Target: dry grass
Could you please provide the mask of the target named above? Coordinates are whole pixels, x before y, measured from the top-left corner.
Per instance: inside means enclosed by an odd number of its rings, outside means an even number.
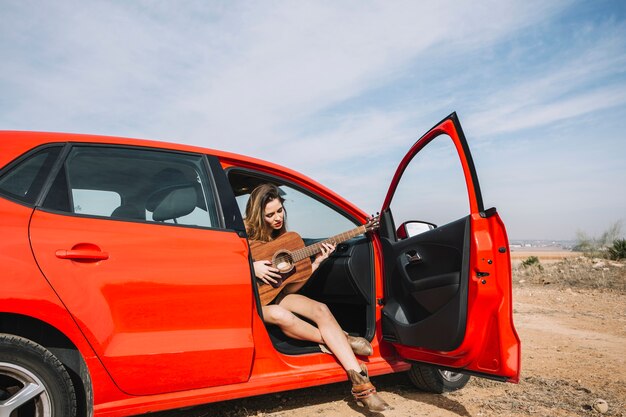
[[[513,280],[516,285],[533,284],[550,285],[564,287],[608,290],[626,293],[626,263],[597,258],[592,258],[575,254],[560,258],[552,253],[534,253],[528,256],[538,256],[540,263],[529,267],[522,266],[523,258],[513,259]]]

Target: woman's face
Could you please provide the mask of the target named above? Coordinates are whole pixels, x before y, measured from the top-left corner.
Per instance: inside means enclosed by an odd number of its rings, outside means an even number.
[[[270,200],[266,205],[264,209],[264,219],[268,226],[274,230],[279,230],[283,226],[284,214],[284,209],[280,201],[277,197],[276,199]]]

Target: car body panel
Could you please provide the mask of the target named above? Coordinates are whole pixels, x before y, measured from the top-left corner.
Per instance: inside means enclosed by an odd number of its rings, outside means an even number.
[[[3,232],[3,239],[0,239],[0,258],[2,286],[2,302],[0,302],[0,316],[17,315],[31,318],[55,328],[71,341],[79,350],[88,368],[92,379],[99,382],[93,388],[93,396],[100,402],[107,402],[121,399],[119,389],[115,386],[93,350],[69,313],[35,263],[28,237],[28,226],[33,210],[32,208],[0,198],[0,228]],[[10,323],[4,324],[9,327]]]
[[[30,229],[33,251],[40,267],[74,317],[118,385],[123,391],[135,395],[145,395],[241,382],[248,379],[254,350],[251,325],[252,299],[246,240],[230,232],[72,216],[36,210],[31,221]],[[95,246],[108,254],[108,259],[90,262],[59,258],[56,252],[74,249],[78,244]],[[223,371],[207,373],[212,367]]]

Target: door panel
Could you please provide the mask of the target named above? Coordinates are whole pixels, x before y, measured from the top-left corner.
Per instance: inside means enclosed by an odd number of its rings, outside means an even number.
[[[382,208],[380,233],[385,265],[385,301],[382,324],[384,338],[394,344],[399,354],[406,359],[424,362],[515,382],[519,379],[520,342],[512,322],[511,279],[508,243],[504,226],[495,209],[484,210],[479,184],[469,149],[456,114],[452,114],[432,129],[416,142],[402,161],[396,172]],[[436,228],[411,237],[397,232],[397,218],[409,215],[431,222],[430,218],[423,218],[423,213],[434,212],[439,209],[430,205],[429,193],[412,192],[411,187],[403,189],[410,194],[399,201],[410,202],[410,207],[403,207],[404,213],[392,205],[398,185],[411,161],[436,139],[444,136],[452,141],[454,158],[461,168],[460,177],[465,184],[467,217],[441,224]],[[434,179],[425,177],[413,179],[427,184]],[[442,169],[442,164],[432,164],[431,170]],[[428,164],[423,160],[417,159],[412,163]],[[441,189],[433,187],[431,193],[439,193]],[[454,192],[459,195],[459,187]]]
[[[314,299],[323,300],[327,303],[342,302],[348,302],[356,304],[371,304],[373,300],[372,285],[372,271],[370,242],[367,237],[358,237],[339,244],[329,260],[321,264],[315,279],[311,279],[302,291]],[[311,240],[307,245],[317,242],[319,240]]]
[[[465,250],[467,240],[469,236],[469,219],[465,218],[394,244],[390,239],[382,238],[382,245],[385,259],[395,259],[395,262],[385,262],[385,276],[392,277],[386,288],[386,302],[383,311],[383,320],[386,338],[397,343],[414,346],[426,346],[435,350],[449,351],[457,348],[464,338],[467,300],[467,280],[462,280],[461,276],[468,273],[463,269],[469,255]],[[419,261],[410,261],[417,256]]]

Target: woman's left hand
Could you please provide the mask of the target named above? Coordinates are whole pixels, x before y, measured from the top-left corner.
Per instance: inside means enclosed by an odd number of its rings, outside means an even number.
[[[336,245],[332,243],[322,243],[321,250],[321,252],[317,255],[316,256],[314,261],[312,264],[313,271],[315,271],[323,261],[329,257],[332,252],[336,249]]]

